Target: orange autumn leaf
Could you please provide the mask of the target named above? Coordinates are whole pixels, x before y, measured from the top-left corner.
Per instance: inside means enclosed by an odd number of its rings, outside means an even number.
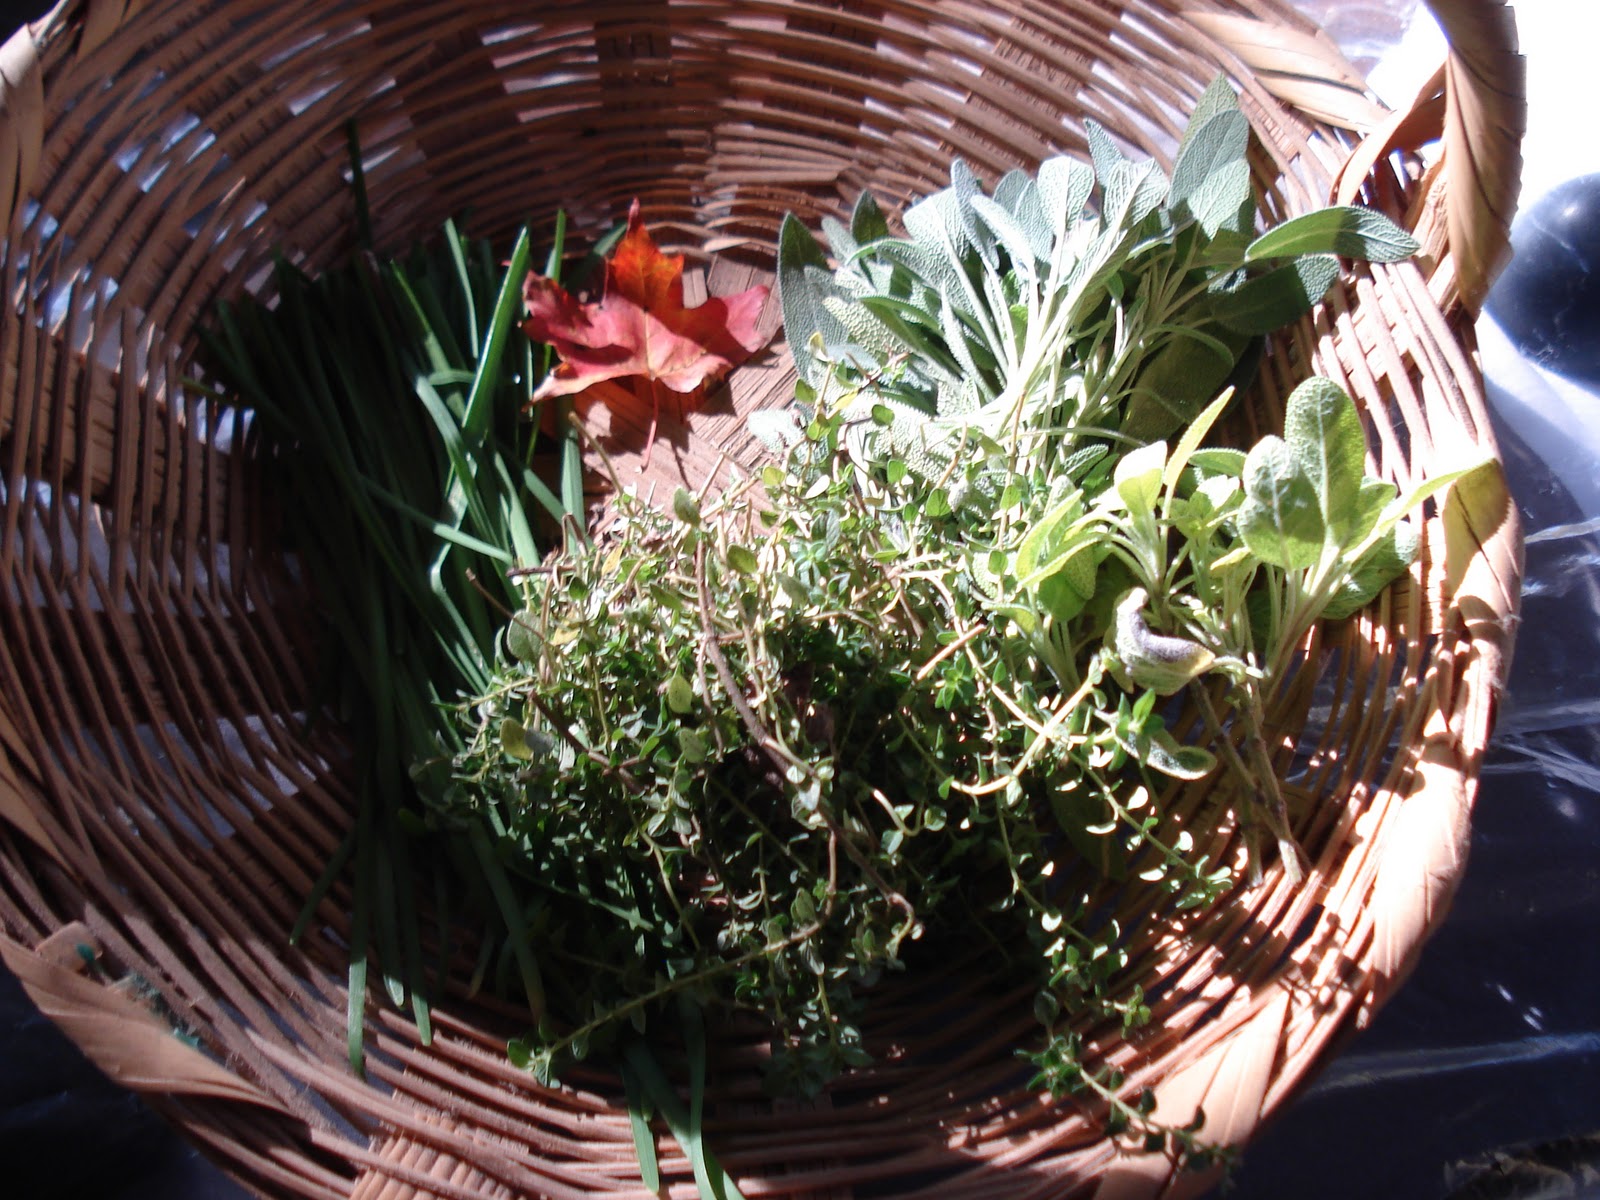
[[[522,327],[534,339],[549,345],[560,359],[533,394],[534,401],[576,393],[602,381],[639,377],[652,380],[677,393],[690,393],[718,379],[763,346],[768,339],[756,331],[756,321],[770,290],[762,285],[732,296],[710,298],[694,308],[683,307],[682,256],[663,255],[643,226],[637,200],[630,208],[627,229],[605,267],[603,294],[597,302],[581,303],[553,280],[529,272],[523,291],[528,316]]]

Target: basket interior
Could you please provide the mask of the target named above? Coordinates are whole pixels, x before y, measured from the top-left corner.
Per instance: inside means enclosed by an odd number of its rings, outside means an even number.
[[[248,416],[183,384],[213,301],[265,288],[275,251],[313,272],[354,251],[346,122],[356,121],[379,246],[396,248],[463,214],[472,233],[502,235],[525,220],[541,232],[564,206],[574,230],[601,232],[637,197],[660,240],[698,264],[691,286],[726,292],[770,275],[778,221],[791,210],[812,225],[872,189],[888,210],[940,186],[954,154],[984,177],[1082,147],[1084,117],[1167,164],[1192,102],[1219,71],[1234,78],[1259,139],[1255,180],[1274,216],[1322,203],[1343,141],[1282,103],[1179,10],[1202,7],[1306,31],[1272,3],[711,1],[691,3],[185,3],[148,4],[114,28],[68,17],[52,22],[41,53],[44,149],[7,241],[0,411],[5,587],[0,623],[0,915],[9,936],[31,947],[74,921],[113,973],[146,980],[204,1051],[258,1094],[251,1102],[178,1088],[160,1103],[251,1187],[288,1196],[386,1195],[384,1180],[424,1184],[437,1196],[642,1194],[618,1087],[604,1072],[576,1073],[565,1091],[543,1093],[503,1060],[516,1009],[459,994],[441,998],[435,1046],[421,1049],[408,1019],[374,1003],[368,1079],[344,1067],[346,883],[337,885],[301,945],[288,945],[300,904],[353,822],[339,730],[306,720],[315,695],[317,630],[252,461]],[[1280,871],[1199,918],[1148,920],[1127,979],[1142,982],[1157,1019],[1132,1040],[1113,1028],[1084,1029],[1096,1052],[1177,1107],[1204,1101],[1219,1142],[1243,1137],[1404,968],[1418,936],[1386,927],[1375,889],[1447,891],[1471,793],[1457,762],[1429,759],[1437,722],[1485,721],[1484,682],[1463,667],[1471,633],[1453,619],[1445,545],[1432,527],[1421,567],[1366,615],[1325,632],[1273,718],[1295,828],[1314,865],[1307,885],[1291,886]],[[1100,1136],[1097,1113],[1042,1101],[1013,1051],[1034,1031],[1030,989],[999,987],[959,953],[883,987],[868,1028],[878,1062],[808,1106],[765,1102],[756,1084],[760,1031],[729,1031],[707,1119],[719,1156],[738,1178],[762,1174],[764,1195],[1064,1196],[1124,1173],[1164,1181],[1171,1164],[1143,1162]],[[1279,425],[1281,396],[1313,369],[1341,381],[1366,412],[1376,471],[1403,483],[1449,448],[1490,442],[1470,364],[1414,265],[1349,274],[1316,314],[1277,339],[1239,433],[1253,437]],[[669,469],[699,482],[719,461],[756,462],[742,414],[789,398],[794,375],[777,344],[686,426]],[[1203,784],[1165,798],[1172,821],[1193,821],[1223,803]],[[1402,211],[1411,177],[1386,163],[1369,199]],[[1117,912],[1162,913],[1159,895],[1135,883],[1107,895]],[[1427,851],[1394,852],[1408,810],[1426,822]],[[664,1177],[686,1187],[688,1162],[663,1139]],[[1215,853],[1237,863],[1240,839],[1225,823]]]

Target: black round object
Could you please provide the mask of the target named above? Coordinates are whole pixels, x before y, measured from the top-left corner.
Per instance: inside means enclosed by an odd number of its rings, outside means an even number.
[[[1587,381],[1600,381],[1600,174],[1577,177],[1557,186],[1517,218],[1510,233],[1515,256],[1488,297],[1488,310],[1530,360],[1561,374]]]

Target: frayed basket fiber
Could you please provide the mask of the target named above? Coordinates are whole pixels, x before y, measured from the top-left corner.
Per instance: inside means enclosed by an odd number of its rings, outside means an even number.
[[[662,241],[691,254],[699,286],[721,293],[770,275],[779,219],[843,213],[868,188],[891,210],[938,187],[956,154],[987,179],[1055,152],[1082,153],[1085,116],[1166,166],[1192,103],[1218,73],[1233,81],[1255,132],[1254,183],[1275,219],[1342,197],[1378,207],[1415,230],[1425,249],[1411,263],[1351,269],[1321,307],[1275,340],[1241,422],[1251,438],[1281,427],[1283,396],[1311,371],[1336,379],[1362,406],[1376,473],[1401,483],[1491,445],[1471,322],[1504,252],[1517,184],[1522,82],[1509,11],[1500,0],[1431,0],[1452,45],[1449,61],[1402,113],[1381,107],[1325,34],[1275,0],[66,0],[0,50],[0,221],[4,221],[0,384],[0,954],[39,1005],[108,1073],[137,1090],[236,1179],[266,1197],[644,1198],[629,1117],[615,1078],[592,1068],[547,1091],[506,1061],[517,1010],[451,989],[437,998],[432,1045],[390,1005],[370,1003],[365,1078],[345,1058],[347,879],[336,884],[303,941],[289,944],[300,907],[354,821],[338,731],[303,720],[317,686],[315,619],[274,535],[273,508],[235,414],[182,383],[213,301],[266,287],[275,250],[313,272],[355,248],[345,127],[358,127],[379,246],[397,247],[467,209],[479,235],[568,207],[574,229],[601,230],[638,197]],[[1090,1052],[1175,1115],[1204,1107],[1208,1140],[1241,1145],[1395,989],[1445,911],[1462,869],[1477,778],[1515,628],[1521,544],[1509,496],[1490,470],[1428,512],[1418,565],[1370,611],[1321,634],[1274,719],[1275,751],[1309,873],[1292,884],[1280,866],[1183,927],[1155,925],[1131,952],[1155,1019],[1143,1030],[1084,1029]],[[761,1098],[758,1031],[723,1037],[705,1104],[704,1135],[747,1197],[1144,1197],[1197,1194],[1214,1180],[1104,1135],[1100,1115],[1037,1094],[1014,1051],[1034,1029],[1029,990],[1003,992],[955,960],[884,985],[867,1027],[876,1060],[807,1105]],[[790,398],[794,373],[779,346],[733,376],[729,397],[692,416],[672,468],[699,482],[722,461],[756,463],[742,414]],[[663,1125],[657,1132],[664,1195],[695,1195],[691,1162]],[[1142,912],[1158,903],[1135,882],[1107,892],[1107,904]]]

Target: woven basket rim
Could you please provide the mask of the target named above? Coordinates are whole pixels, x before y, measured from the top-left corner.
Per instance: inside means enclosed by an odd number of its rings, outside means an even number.
[[[371,1079],[349,1078],[332,1015],[345,1003],[324,947],[300,952],[266,929],[318,850],[301,824],[262,808],[251,840],[197,837],[208,814],[161,795],[154,781],[174,772],[198,790],[231,754],[243,790],[307,769],[210,697],[245,695],[281,715],[302,671],[293,642],[262,616],[267,591],[240,591],[188,545],[256,546],[265,522],[260,499],[164,396],[183,366],[165,324],[190,324],[213,293],[253,282],[265,242],[238,196],[266,178],[274,189],[264,217],[312,246],[349,244],[328,206],[322,149],[287,116],[249,114],[318,32],[324,72],[293,76],[361,107],[394,187],[391,230],[431,228],[430,164],[447,190],[474,168],[446,109],[477,86],[474,6],[285,6],[247,28],[209,23],[216,5],[66,0],[0,49],[0,210],[10,234],[4,265],[13,317],[0,332],[0,476],[6,509],[0,552],[11,578],[0,679],[40,704],[0,703],[0,954],[32,997],[101,1067],[143,1092],[231,1172],[262,1193],[303,1196],[627,1195],[631,1136],[604,1076],[579,1073],[566,1093],[542,1095],[502,1059],[510,1011],[445,1004],[434,1050],[422,1051],[406,1018],[373,1009]],[[688,247],[709,255],[703,285],[726,292],[754,275],[745,250],[770,236],[774,205],[803,201],[819,212],[869,174],[902,196],[944,167],[916,168],[932,140],[988,157],[1066,137],[1059,123],[1000,105],[1075,80],[1081,104],[1113,118],[1133,100],[1091,69],[1086,29],[1146,56],[1152,126],[1205,58],[1234,73],[1278,177],[1267,181],[1281,203],[1319,202],[1314,186],[1388,207],[1418,232],[1423,264],[1363,270],[1287,338],[1288,358],[1338,374],[1373,408],[1380,460],[1402,472],[1465,441],[1494,446],[1472,354],[1471,321],[1507,249],[1522,123],[1520,65],[1503,0],[1430,0],[1452,44],[1452,59],[1403,113],[1381,111],[1327,38],[1275,0],[1103,0],[1069,11],[1031,0],[996,5],[708,0],[693,13],[649,3],[550,4],[533,18],[488,1],[481,8],[525,63],[584,40],[600,66],[567,85],[614,106],[592,135],[609,155],[594,211],[647,184]],[[1170,960],[1181,1047],[1161,1033],[1104,1052],[1172,1111],[1202,1104],[1221,1139],[1242,1141],[1399,984],[1444,913],[1462,866],[1476,776],[1510,651],[1521,574],[1520,535],[1502,483],[1450,498],[1428,525],[1428,554],[1415,581],[1382,603],[1371,632],[1387,644],[1340,679],[1343,718],[1367,742],[1400,735],[1408,761],[1360,776],[1361,804],[1314,818],[1325,860],[1302,893],[1273,874],[1247,911],[1209,927],[1218,946],[1191,963],[1170,943],[1141,947],[1154,964]],[[929,1196],[1188,1194],[1169,1161],[1087,1141],[1084,1123],[1049,1119],[1007,1072],[973,1065],[1017,1035],[1005,1022],[929,1042],[950,1064],[898,1088],[889,1117],[858,1106],[779,1119],[806,1148],[791,1177],[760,1172],[771,1149],[733,1084],[716,1119],[724,1161],[778,1195],[821,1195],[854,1179],[877,1195],[894,1178]],[[192,177],[163,157],[160,141],[195,146],[142,112],[131,165],[111,170],[111,144],[95,140],[101,94],[138,112],[141,37],[162,45],[161,83],[180,77],[229,150],[194,149]],[[747,88],[674,145],[702,176],[651,181],[627,150],[638,128],[687,117],[715,86],[708,61]],[[160,713],[181,731],[186,687],[245,750],[212,746],[196,726],[168,746],[132,744],[120,713]],[[864,132],[847,171],[822,156],[823,135],[849,104],[886,120],[932,114],[913,137]],[[173,1040],[148,1009],[86,971],[81,946],[115,972],[137,972],[198,1035],[204,1053]],[[781,399],[788,378],[773,364],[741,376],[732,410],[693,429],[720,450],[745,409]],[[885,84],[848,68],[914,45],[947,72],[911,71],[895,113]],[[185,845],[199,881],[227,875],[262,911],[219,915],[183,869]],[[167,244],[122,236],[120,222],[161,228],[163,206],[193,212],[189,230]],[[1277,964],[1224,993],[1216,982],[1250,945]],[[120,285],[80,309],[51,293],[61,278]],[[1390,674],[1401,681],[1396,712],[1357,718],[1361,690],[1380,695]],[[206,73],[243,60],[254,74],[234,99]],[[340,792],[315,784],[305,810],[336,824]],[[85,665],[97,652],[116,685],[92,695]],[[438,82],[444,97],[402,98],[407,74]],[[264,674],[235,694],[217,682],[244,667]],[[681,1187],[691,1178],[666,1141],[662,1168]],[[1443,155],[1425,172],[1412,151],[1437,137]],[[1002,1089],[991,1112],[962,1072]],[[939,1111],[936,1145],[905,1131]],[[222,630],[182,651],[189,621]],[[1314,777],[1344,788],[1341,763],[1323,761]],[[883,1151],[858,1162],[846,1143],[879,1139]],[[85,790],[94,779],[117,797],[109,814]],[[259,589],[243,550],[225,569]],[[506,90],[504,113],[543,102]],[[125,179],[164,164],[147,191]],[[770,93],[749,82],[758,65],[773,72]],[[1377,845],[1351,866],[1349,842]],[[75,723],[100,713],[87,741]],[[663,94],[665,63],[682,73]]]

